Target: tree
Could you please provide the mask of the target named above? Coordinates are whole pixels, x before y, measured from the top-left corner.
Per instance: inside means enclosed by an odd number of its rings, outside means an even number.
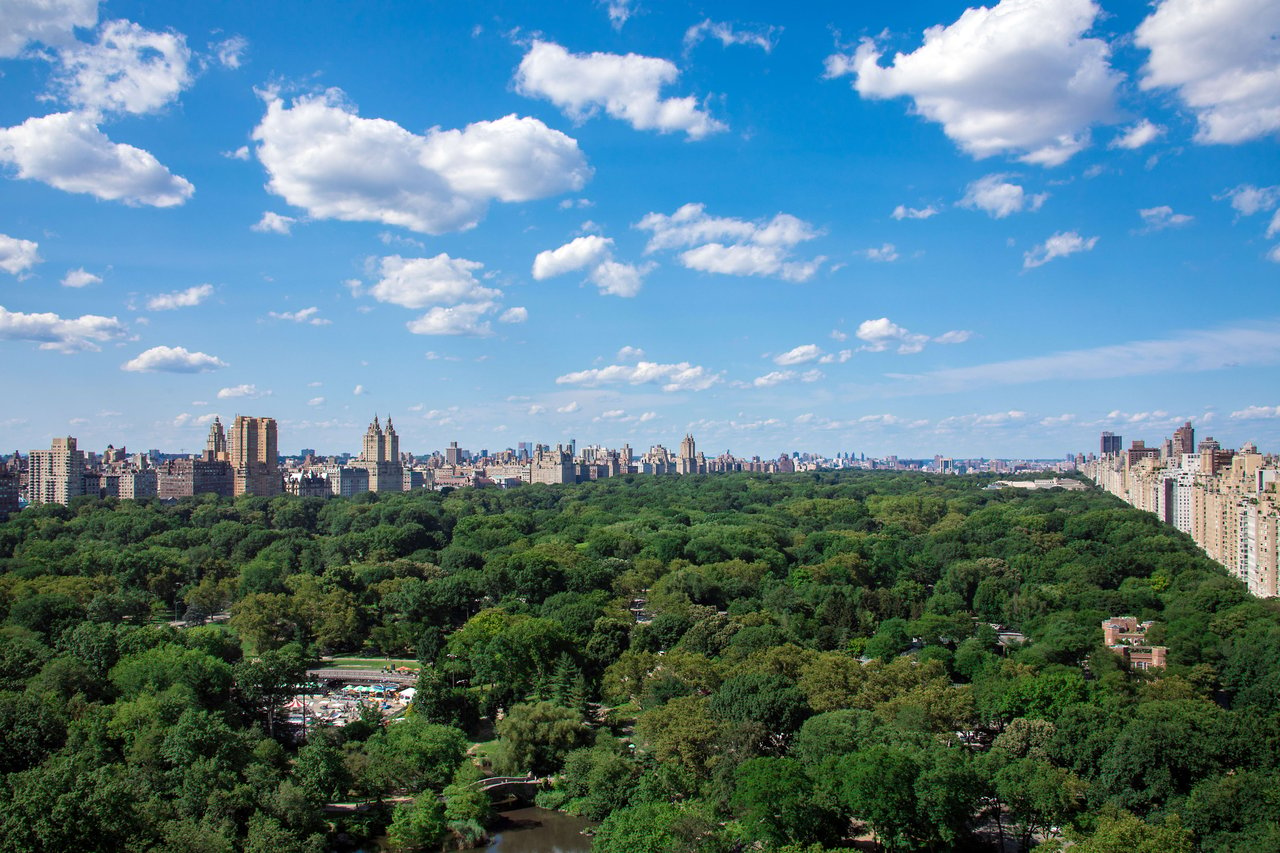
[[[1191,832],[1183,828],[1177,814],[1166,815],[1159,823],[1149,823],[1126,811],[1109,810],[1101,816],[1096,829],[1069,848],[1078,853],[1189,853],[1195,849]]]
[[[785,758],[757,758],[748,760],[736,768],[732,804],[752,839],[772,844],[822,842],[838,839],[843,823],[838,815],[815,802],[813,784],[799,762]]]
[[[702,853],[726,853],[733,848],[730,840],[723,835],[714,818],[699,804],[644,803],[615,811],[602,822],[592,840],[592,853]]]
[[[759,673],[746,673],[728,678],[712,697],[709,707],[711,714],[722,721],[737,723],[753,722],[761,726],[775,749],[781,751],[794,733],[810,714],[804,695],[782,676]]]
[[[444,807],[434,793],[428,792],[417,797],[411,802],[398,805],[394,811],[392,821],[387,831],[388,840],[393,850],[405,853],[438,849],[447,829]]]
[[[281,649],[264,651],[257,658],[240,661],[233,668],[236,686],[241,699],[252,710],[266,719],[268,734],[274,737],[276,712],[285,701],[297,694],[306,678],[306,661],[297,645],[291,645]]]
[[[366,744],[366,752],[369,758],[374,778],[384,791],[397,790],[415,792],[428,789],[439,792],[450,780],[455,769],[465,754],[467,743],[466,735],[453,727],[429,723],[421,717],[410,715],[403,720],[378,731]]]
[[[995,772],[993,778],[995,793],[1007,809],[1010,820],[1020,828],[1019,843],[1021,851],[1029,850],[1034,836],[1066,823],[1081,808],[1086,786],[1084,782],[1068,772],[1040,759],[1025,758],[1010,762]]]
[[[918,815],[915,785],[921,768],[903,749],[882,745],[873,745],[846,757],[837,764],[842,780],[842,798],[852,817],[870,825],[887,851],[910,850],[921,822]]]
[[[570,751],[585,744],[589,731],[582,721],[578,712],[546,701],[514,705],[497,725],[506,768],[514,772],[526,771],[541,775],[556,770]]]

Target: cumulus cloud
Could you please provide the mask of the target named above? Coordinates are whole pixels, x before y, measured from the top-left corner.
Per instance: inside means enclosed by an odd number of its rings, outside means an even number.
[[[1233,208],[1240,216],[1251,216],[1257,213],[1270,210],[1280,202],[1280,185],[1263,187],[1257,187],[1250,184],[1242,184],[1215,197],[1216,200],[1229,199]]]
[[[775,356],[773,360],[778,365],[789,366],[801,364],[816,360],[822,355],[822,349],[815,344],[805,344],[796,347],[788,351]]]
[[[191,55],[183,35],[175,32],[162,33],[150,31],[131,21],[117,20],[103,23],[93,44],[77,42],[57,52],[61,70],[56,85],[62,97],[71,104],[91,112],[122,112],[136,114],[155,112],[174,100],[193,80],[189,67]]]
[[[516,203],[581,189],[592,173],[575,140],[537,120],[510,115],[496,120],[475,122],[460,130],[431,129],[419,136],[389,120],[360,118],[336,88],[322,95],[298,98],[288,107],[278,96],[268,93],[266,113],[253,133],[259,158],[269,174],[268,189],[316,218],[379,222],[433,235],[475,227],[493,200]]]
[[[612,254],[613,240],[597,235],[588,235],[577,238],[555,249],[541,252],[535,257],[532,273],[535,280],[542,280],[575,271],[586,270],[588,279],[599,288],[601,293],[625,297],[635,296],[642,287],[644,277],[654,266],[650,264],[637,266],[614,261]]]
[[[926,219],[938,214],[940,210],[932,204],[922,208],[913,208],[899,204],[894,210],[891,215],[895,220],[912,219]]]
[[[572,413],[576,412],[580,409],[580,405],[576,401],[572,401],[564,406],[557,407],[556,411],[559,413]]]
[[[260,391],[255,384],[243,384],[220,389],[217,393],[218,399],[251,398],[260,398],[266,396],[270,396],[270,391]]]
[[[1055,233],[1043,243],[1035,246],[1024,254],[1024,270],[1041,266],[1054,259],[1092,250],[1099,239],[1097,236],[1084,238],[1075,231]]]
[[[146,303],[147,308],[154,311],[163,310],[172,310],[180,308],[197,306],[204,302],[214,291],[213,285],[207,283],[191,287],[184,290],[154,296],[149,298]]]
[[[663,86],[675,82],[679,75],[679,69],[668,60],[634,54],[621,55],[605,53],[573,54],[554,42],[535,40],[521,62],[516,74],[516,88],[523,95],[548,99],[576,122],[586,120],[602,109],[610,116],[627,122],[636,130],[656,130],[663,133],[682,131],[693,141],[728,128],[704,111],[694,97],[662,98],[659,93]]]
[[[645,357],[645,351],[641,348],[625,345],[617,351],[616,358],[620,361],[637,361]]]
[[[517,324],[526,322],[528,319],[528,313],[527,308],[520,306],[508,308],[498,318],[498,322],[509,324]]]
[[[861,349],[872,352],[881,352],[895,346],[898,354],[912,354],[921,352],[929,341],[929,336],[911,332],[891,321],[886,316],[878,319],[862,321],[855,333],[856,337],[865,342]]]
[[[643,384],[661,384],[664,392],[705,390],[722,381],[722,375],[710,371],[703,367],[684,362],[669,364],[641,361],[633,365],[615,365],[570,373],[557,377],[557,384],[577,385],[592,387],[614,384],[638,385]]]
[[[1024,422],[1028,416],[1027,412],[1016,410],[984,414],[972,414],[946,417],[939,421],[936,426],[941,431],[949,431],[959,428],[986,428],[1007,426],[1013,424]]]
[[[620,30],[625,23],[634,13],[633,0],[602,0],[603,5],[605,5],[610,22],[615,30]]]
[[[307,401],[307,405],[313,407],[323,405],[326,401],[326,397],[321,396],[311,398]]]
[[[1143,89],[1170,88],[1197,114],[1197,142],[1235,144],[1280,132],[1280,6],[1271,0],[1163,0],[1135,31],[1135,44],[1150,51],[1140,84]]]
[[[1188,224],[1193,221],[1192,215],[1174,213],[1173,209],[1167,205],[1150,208],[1138,210],[1138,212],[1146,227],[1144,231],[1150,232],[1172,227],[1180,227]]]
[[[247,40],[240,36],[233,36],[214,45],[214,51],[218,61],[223,67],[234,70],[240,68],[244,54],[248,46]]]
[[[183,177],[174,175],[149,152],[126,144],[113,143],[90,117],[77,113],[55,113],[41,117],[32,117],[19,125],[0,129],[0,162],[14,167],[18,178],[37,180],[67,192],[86,193],[105,200],[118,200],[130,205],[142,204],[159,207],[182,205],[194,192],[194,186]]]
[[[263,233],[274,233],[284,235],[290,234],[292,226],[298,221],[294,218],[266,210],[258,222],[251,226],[251,230]]]
[[[42,260],[38,253],[38,244],[33,241],[0,234],[0,269],[14,275],[19,275],[29,270]]]
[[[183,347],[156,346],[149,349],[123,364],[121,369],[128,372],[202,373],[226,367],[227,363],[216,357],[202,352],[192,352]]]
[[[758,47],[766,53],[770,53],[775,45],[777,35],[783,29],[777,26],[737,25],[727,22],[715,22],[709,19],[703,21],[688,28],[683,38],[684,50],[687,52],[708,37],[718,39],[724,47],[741,45]]]
[[[751,385],[758,388],[770,387],[788,382],[797,381],[807,383],[817,382],[825,376],[820,370],[812,369],[804,372],[799,372],[790,370],[778,371],[773,371],[764,375],[757,377],[752,381]]]
[[[419,318],[406,324],[411,333],[424,335],[442,335],[489,336],[492,332],[490,323],[481,319],[497,307],[495,303],[489,302],[458,304],[451,307],[436,306]]]
[[[56,47],[73,42],[75,28],[91,28],[96,25],[98,16],[98,0],[5,0],[4,14],[0,19],[0,59],[17,57],[29,43],[40,43]]]
[[[0,306],[0,340],[28,341],[38,343],[40,349],[70,353],[88,350],[98,352],[102,343],[125,337],[126,329],[117,318],[94,315],[84,315],[78,318],[63,318],[53,313],[33,313],[11,312]]]
[[[69,270],[60,282],[65,287],[76,288],[80,288],[91,285],[99,284],[104,280],[99,276],[88,272],[83,268],[77,268],[79,269]],[[0,262],[0,268],[4,264]]]
[[[292,312],[268,312],[268,316],[273,319],[317,326],[330,325],[331,321],[318,316],[319,308],[312,306]]]
[[[1028,194],[1021,185],[1015,184],[1006,180],[1011,175],[1003,174],[992,174],[970,183],[966,189],[966,193],[959,203],[963,207],[984,211],[993,218],[999,219],[1025,210],[1031,212],[1038,210],[1048,198],[1048,193]]]
[[[1266,255],[1267,259],[1276,263],[1280,263],[1280,245],[1272,247]]]
[[[1242,410],[1232,412],[1230,417],[1234,419],[1263,419],[1280,418],[1280,406],[1258,406],[1250,406]]]
[[[500,291],[482,286],[475,276],[475,272],[483,268],[483,263],[462,258],[454,258],[445,253],[429,258],[405,258],[395,255],[382,258],[379,266],[381,278],[368,292],[378,301],[415,309],[423,308],[431,305],[449,305],[465,302],[488,302],[501,296]]]
[[[1280,233],[1280,210],[1277,210],[1270,222],[1265,237],[1270,238]]]
[[[932,339],[934,343],[949,345],[965,343],[972,338],[973,333],[969,330],[951,330]]]
[[[870,261],[889,263],[897,260],[901,257],[892,243],[885,243],[880,247],[874,247],[863,250],[862,254]]]
[[[646,247],[646,253],[692,246],[679,254],[680,263],[688,269],[722,274],[768,276],[799,282],[810,279],[825,260],[822,256],[808,261],[792,260],[792,250],[799,243],[813,239],[821,233],[807,222],[789,214],[779,213],[769,220],[751,221],[733,218],[708,216],[703,204],[689,203],[669,215],[650,212],[635,226],[653,233]]]
[[[1165,134],[1165,128],[1146,119],[1143,119],[1137,123],[1127,128],[1116,138],[1107,146],[1114,149],[1135,150],[1153,142]]]
[[[925,30],[923,45],[911,53],[897,53],[889,66],[881,66],[882,54],[873,39],[864,39],[854,53],[830,55],[826,61],[827,77],[854,75],[853,87],[865,98],[911,97],[919,115],[942,124],[944,132],[967,153],[978,159],[1002,153],[1018,154],[1022,161],[1049,166],[1061,164],[1089,144],[1089,126],[1112,118],[1115,89],[1121,77],[1109,66],[1110,48],[1104,40],[1084,37],[1101,10],[1092,0],[1004,0],[993,7],[968,8],[951,26],[936,25]]]

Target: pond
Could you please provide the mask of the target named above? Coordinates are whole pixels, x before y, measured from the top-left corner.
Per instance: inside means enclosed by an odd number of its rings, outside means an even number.
[[[504,853],[589,853],[591,846],[591,838],[580,833],[590,824],[586,820],[559,812],[532,807],[499,811],[499,822],[492,828],[493,836],[487,846],[468,849],[472,851],[500,851]]]

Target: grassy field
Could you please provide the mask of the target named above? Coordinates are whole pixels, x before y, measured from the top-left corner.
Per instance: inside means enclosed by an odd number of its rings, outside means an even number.
[[[322,661],[323,666],[336,668],[380,670],[388,666],[396,667],[405,666],[415,670],[420,668],[419,662],[415,659],[343,657],[337,657]]]

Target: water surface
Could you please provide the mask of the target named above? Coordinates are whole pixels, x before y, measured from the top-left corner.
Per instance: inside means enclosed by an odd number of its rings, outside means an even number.
[[[533,807],[527,807],[499,812],[500,821],[492,828],[492,839],[486,847],[467,848],[472,851],[483,851],[507,853],[589,853],[591,846],[590,838],[580,833],[590,824],[586,820],[559,812]]]

